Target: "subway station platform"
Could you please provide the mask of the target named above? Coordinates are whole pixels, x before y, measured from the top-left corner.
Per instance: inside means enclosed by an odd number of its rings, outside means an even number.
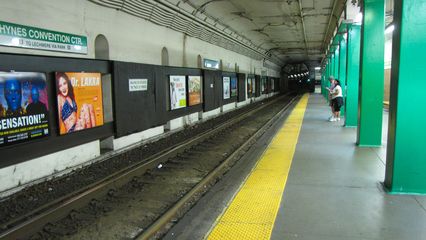
[[[383,131],[383,146],[379,148],[361,148],[356,146],[356,128],[343,128],[343,122],[328,122],[329,108],[321,94],[305,95],[306,104],[301,100],[285,122],[270,129],[234,168],[217,184],[170,230],[165,239],[316,239],[338,240],[384,239],[388,240],[405,239],[419,240],[426,239],[426,195],[394,195],[386,193],[382,186],[385,170],[386,155],[387,111],[384,112]]]

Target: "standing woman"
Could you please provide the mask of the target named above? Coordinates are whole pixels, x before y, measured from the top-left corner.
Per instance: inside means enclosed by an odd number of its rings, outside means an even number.
[[[335,86],[335,84],[334,80],[335,80],[333,76],[329,76],[330,86],[330,88],[326,87],[326,89],[327,89],[329,93],[328,94],[329,105],[331,108],[331,115],[328,120],[330,120],[334,118],[334,110],[332,101],[332,97],[331,93],[333,90]]]
[[[341,82],[337,79],[334,79],[334,83],[335,87],[330,91],[332,100],[332,107],[334,111],[333,114],[334,116],[328,121],[332,121],[332,122],[336,121],[340,121],[340,110],[343,105],[343,100],[342,89],[340,83]]]

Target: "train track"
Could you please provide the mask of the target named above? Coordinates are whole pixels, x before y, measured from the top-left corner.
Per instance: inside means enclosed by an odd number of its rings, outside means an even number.
[[[257,108],[241,114],[226,122],[208,131],[194,137],[176,146],[171,147],[152,156],[146,161],[132,165],[63,198],[38,209],[22,218],[19,222],[0,234],[0,239],[45,239],[51,238],[80,239],[132,238],[145,239],[160,237],[167,229],[174,222],[185,213],[202,194],[234,164],[255,141],[262,134],[289,108],[297,97],[282,96],[261,105]]]

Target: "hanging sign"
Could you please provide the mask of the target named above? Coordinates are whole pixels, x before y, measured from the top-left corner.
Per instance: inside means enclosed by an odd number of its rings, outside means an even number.
[[[219,61],[209,59],[205,59],[203,60],[204,64],[203,64],[205,68],[214,69],[219,69]]]
[[[11,23],[0,21],[0,45],[25,48],[54,51],[76,53],[83,54],[87,54],[87,37],[78,35],[54,31]]]

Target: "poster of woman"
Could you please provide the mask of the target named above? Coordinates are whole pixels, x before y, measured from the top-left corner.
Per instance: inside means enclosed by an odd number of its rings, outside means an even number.
[[[230,77],[223,77],[223,99],[229,99],[230,97]]]
[[[172,75],[169,77],[170,91],[170,110],[173,110],[182,108],[186,107],[186,76]]]
[[[189,106],[191,106],[199,104],[203,101],[201,99],[202,93],[201,76],[188,76],[188,82],[189,102]]]
[[[103,125],[103,105],[102,94],[101,73],[96,73],[63,72],[56,72],[56,83],[59,124],[60,135],[91,128]]]

